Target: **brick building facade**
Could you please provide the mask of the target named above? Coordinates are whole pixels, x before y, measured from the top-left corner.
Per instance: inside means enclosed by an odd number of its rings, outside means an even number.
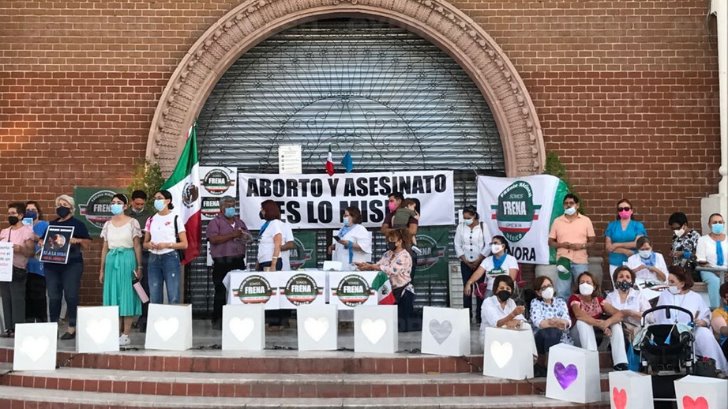
[[[670,237],[665,221],[671,212],[682,209],[695,223],[699,219],[700,199],[717,191],[720,156],[716,24],[706,18],[707,2],[695,0],[668,1],[454,0],[450,3],[472,19],[498,44],[522,79],[539,119],[546,151],[556,152],[569,171],[569,178],[587,206],[599,236],[614,215],[615,202],[624,196],[631,199],[659,249],[665,251]],[[15,200],[40,200],[46,213],[53,213],[52,199],[60,193],[71,194],[74,186],[127,186],[133,165],[148,155],[148,138],[157,107],[170,78],[199,37],[241,3],[234,1],[25,1],[6,0],[0,4],[0,117],[0,204]],[[86,254],[88,260],[81,294],[83,303],[100,303],[101,292],[97,281],[99,241]]]

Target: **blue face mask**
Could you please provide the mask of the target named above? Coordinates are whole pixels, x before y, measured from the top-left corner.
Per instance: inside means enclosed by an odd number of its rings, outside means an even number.
[[[28,218],[35,220],[38,218],[38,214],[34,211],[29,211],[27,209],[24,215],[27,219]]]
[[[154,206],[157,211],[161,211],[166,207],[165,200],[163,199],[155,199],[154,204]]]
[[[711,232],[714,234],[722,234],[724,231],[725,227],[723,223],[716,223],[711,225]]]
[[[123,213],[123,204],[113,204],[113,202],[110,206],[110,210],[113,215],[119,215]]]
[[[229,207],[224,209],[224,216],[228,218],[233,218],[235,215],[235,208],[233,207]]]

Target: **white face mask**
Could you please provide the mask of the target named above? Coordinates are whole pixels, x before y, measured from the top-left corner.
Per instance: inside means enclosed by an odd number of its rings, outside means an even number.
[[[496,254],[503,250],[503,245],[498,244],[495,244],[491,245],[491,252],[494,254]]]
[[[677,230],[673,230],[674,233],[676,237],[681,237],[685,232],[685,230],[684,229],[681,229]]]
[[[641,258],[646,259],[650,258],[652,254],[652,250],[639,250],[638,253]]]
[[[473,221],[473,219],[464,219],[464,223],[467,227],[468,226],[472,225]]]
[[[679,294],[681,290],[676,286],[670,286],[669,285],[668,290],[671,294],[675,295]]]
[[[549,300],[553,298],[554,294],[554,288],[552,287],[550,287],[543,290],[542,289],[541,295],[544,300]]]
[[[592,295],[594,288],[595,287],[588,283],[583,283],[579,285],[579,291],[581,295],[588,296]]]
[[[564,214],[568,215],[569,216],[574,215],[576,212],[576,208],[574,207],[569,207],[564,210]]]

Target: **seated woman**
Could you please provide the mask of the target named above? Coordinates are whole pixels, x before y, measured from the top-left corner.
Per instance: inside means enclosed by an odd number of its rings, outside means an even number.
[[[385,252],[379,262],[375,264],[362,262],[355,263],[359,270],[383,271],[389,277],[398,308],[398,320],[399,332],[406,332],[410,330],[410,318],[412,317],[415,295],[414,288],[411,282],[411,273],[413,265],[412,259],[407,249],[409,246],[409,234],[407,229],[389,229],[385,235],[387,240],[387,245],[388,251]]]
[[[728,358],[728,282],[722,284],[719,290],[719,294],[724,305],[714,310],[712,314],[711,324],[715,335],[721,345],[724,355]]]
[[[484,259],[480,265],[473,273],[464,285],[464,292],[466,296],[470,296],[473,284],[479,281],[485,273],[487,280],[487,289],[486,298],[494,294],[495,278],[502,275],[508,275],[514,281],[517,276],[519,267],[516,259],[508,253],[509,247],[507,240],[502,235],[493,236],[489,245],[491,255]]]
[[[635,274],[628,266],[619,266],[615,271],[613,275],[613,281],[615,284],[615,291],[608,294],[604,303],[609,305],[619,311],[623,314],[623,321],[629,339],[632,339],[641,326],[642,313],[652,307],[646,297],[638,291],[634,289],[635,279]]]
[[[658,284],[665,284],[667,280],[667,267],[663,256],[659,253],[653,251],[651,240],[645,236],[641,236],[636,242],[638,253],[629,257],[627,261],[627,265],[635,274],[635,280],[631,281],[634,283],[648,282]]]
[[[683,268],[679,266],[671,266],[669,270],[668,281],[669,286],[668,291],[663,291],[659,297],[657,305],[669,305],[678,306],[693,312],[693,317],[688,317],[686,313],[674,310],[670,310],[670,318],[667,318],[666,310],[657,311],[654,315],[657,324],[689,323],[692,318],[695,325],[693,332],[695,340],[694,347],[696,355],[714,359],[718,370],[724,373],[728,372],[728,364],[720,346],[709,328],[710,324],[710,310],[699,294],[691,290],[693,283],[691,275]]]
[[[625,342],[621,323],[623,314],[610,304],[605,303],[603,298],[599,296],[599,287],[590,273],[584,272],[578,276],[578,294],[575,292],[567,301],[572,315],[574,338],[578,339],[582,348],[593,351],[597,350],[596,334],[594,330],[600,330],[610,339],[614,369],[619,371],[628,369],[627,364],[628,360],[626,355]],[[610,316],[605,319],[604,314]]]
[[[554,297],[555,291],[553,283],[547,276],[540,276],[535,279],[534,287],[537,297],[532,300],[530,306],[530,319],[534,329],[534,336],[538,357],[534,374],[537,376],[545,376],[549,349],[553,346],[560,343],[565,332],[571,325],[569,314],[566,303],[562,298]]]
[[[482,306],[482,316],[481,333],[483,333],[486,327],[491,327],[515,329],[531,328],[525,321],[523,314],[526,309],[522,306],[517,306],[515,302],[511,297],[513,293],[514,283],[510,276],[506,275],[502,275],[495,278],[494,285],[495,291],[494,295],[485,299]]]

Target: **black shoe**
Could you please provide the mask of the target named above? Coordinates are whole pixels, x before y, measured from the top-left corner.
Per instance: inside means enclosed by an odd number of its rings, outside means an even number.
[[[628,368],[627,364],[623,363],[621,363],[616,365],[612,368],[616,371],[624,371],[628,370]]]
[[[75,339],[76,335],[74,331],[74,333],[65,332],[60,338],[62,340],[70,340]]]
[[[547,375],[547,369],[543,366],[539,364],[534,364],[533,371],[534,369],[534,377],[546,377]]]

